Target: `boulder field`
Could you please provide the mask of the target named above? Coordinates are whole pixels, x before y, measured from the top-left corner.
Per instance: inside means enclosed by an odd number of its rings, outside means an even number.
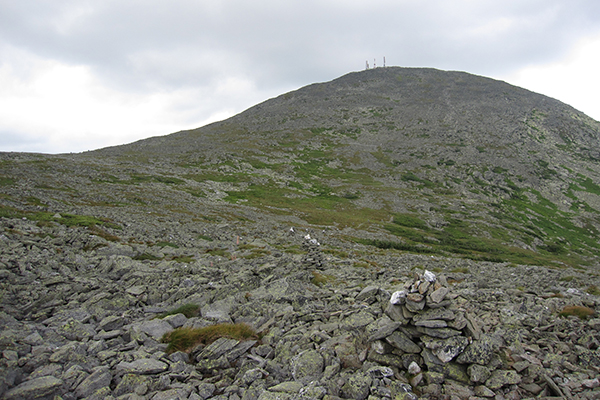
[[[598,276],[576,269],[494,263],[370,249],[363,245],[336,242],[336,252],[326,246],[336,239],[327,232],[274,224],[244,231],[234,224],[179,225],[152,232],[152,228],[129,225],[131,242],[111,242],[82,227],[69,228],[55,223],[41,225],[26,219],[1,218],[0,229],[0,399],[112,399],[135,400],[185,399],[252,400],[291,399],[600,399],[600,333]],[[255,334],[243,339],[225,335],[175,351],[162,339],[177,328],[200,329],[220,324],[246,324]],[[194,305],[193,315],[171,312],[184,305]]]

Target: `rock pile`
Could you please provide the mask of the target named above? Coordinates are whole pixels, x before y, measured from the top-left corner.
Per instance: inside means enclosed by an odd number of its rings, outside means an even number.
[[[407,290],[396,291],[392,294],[385,312],[393,323],[385,325],[370,336],[372,352],[369,358],[380,363],[394,366],[408,371],[411,386],[420,389],[421,394],[436,398],[445,395],[456,394],[459,398],[476,396],[491,397],[495,396],[493,390],[521,383],[521,378],[515,370],[501,369],[505,364],[497,359],[492,363],[492,358],[497,357],[502,341],[482,335],[477,319],[463,307],[459,307],[451,300],[456,299],[443,276],[438,279],[432,272],[426,270],[423,275],[405,285]],[[472,389],[464,385],[471,385]]]
[[[303,248],[307,253],[303,256],[302,263],[305,268],[320,269],[324,268],[325,261],[322,253],[320,249],[320,244],[317,239],[311,238],[310,234],[304,235]]]
[[[577,289],[576,281],[597,279],[575,270],[551,270],[540,267],[515,266],[403,254],[371,255],[372,264],[361,263],[347,254],[318,251],[324,262],[318,265],[320,280],[315,280],[316,264],[302,263],[307,255],[281,251],[281,243],[289,238],[282,226],[280,236],[269,225],[251,236],[261,235],[261,243],[246,233],[237,245],[237,234],[223,226],[204,225],[202,236],[216,239],[189,240],[197,226],[175,225],[171,231],[153,231],[149,224],[142,235],[134,223],[122,236],[135,238],[126,242],[111,242],[84,228],[67,228],[59,224],[40,225],[27,220],[1,218],[0,223],[0,397],[4,399],[111,399],[134,400],[186,399],[251,400],[292,399],[489,399],[550,398],[596,399],[600,393],[600,319],[558,316],[567,304],[595,311],[600,305],[600,298]],[[219,323],[245,323],[261,334],[246,341],[224,337],[186,352],[169,352],[161,337],[179,327],[202,328]],[[176,314],[155,318],[186,303],[199,306],[197,315]],[[168,237],[179,246],[155,246],[161,237]],[[233,258],[219,248],[236,252]]]

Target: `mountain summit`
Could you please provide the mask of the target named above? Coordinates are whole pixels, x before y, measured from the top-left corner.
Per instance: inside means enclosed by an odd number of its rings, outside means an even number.
[[[257,105],[229,119],[200,128],[68,157],[79,166],[70,172],[86,182],[94,184],[106,204],[136,205],[114,193],[131,184],[140,204],[162,206],[166,202],[195,214],[198,201],[212,206],[230,204],[242,209],[292,216],[312,225],[355,229],[351,239],[366,244],[434,254],[452,254],[478,259],[524,263],[550,263],[569,264],[590,263],[600,246],[597,237],[600,227],[600,123],[556,100],[502,82],[462,72],[450,72],[433,69],[388,67],[351,73],[329,82],[309,85]],[[156,184],[164,190],[164,199],[156,200]],[[36,156],[50,163],[65,157]],[[39,189],[45,183],[37,181],[36,196],[47,198]],[[106,212],[96,207],[92,213]]]

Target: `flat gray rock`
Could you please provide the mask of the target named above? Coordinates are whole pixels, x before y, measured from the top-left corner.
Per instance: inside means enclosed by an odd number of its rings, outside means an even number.
[[[140,359],[130,362],[120,362],[117,366],[117,370],[122,370],[127,373],[143,375],[147,375],[160,373],[165,371],[169,368],[167,364],[158,360],[150,358],[143,358],[145,359]]]
[[[218,339],[212,343],[208,345],[196,356],[196,360],[201,360],[205,359],[210,360],[218,359],[220,357],[233,349],[240,343],[238,340],[223,337]]]
[[[52,376],[45,376],[31,380],[26,381],[8,391],[4,396],[4,400],[12,400],[35,399],[50,396],[58,390],[63,384],[62,380]]]
[[[395,331],[390,335],[386,337],[386,341],[393,346],[407,353],[421,353],[421,348],[415,343],[405,334],[399,331]]]
[[[415,326],[421,327],[432,328],[444,328],[448,326],[448,325],[447,321],[442,320],[430,319],[432,320],[427,319],[429,320],[422,320],[414,322]]]
[[[75,393],[79,398],[83,398],[87,397],[91,395],[99,389],[104,387],[108,387],[111,383],[112,377],[108,367],[100,367],[85,379],[76,389]]]
[[[165,333],[172,331],[174,329],[173,326],[166,321],[159,319],[153,319],[155,320],[146,321],[139,323],[133,324],[131,328],[134,332],[143,332],[157,341],[161,339]]]

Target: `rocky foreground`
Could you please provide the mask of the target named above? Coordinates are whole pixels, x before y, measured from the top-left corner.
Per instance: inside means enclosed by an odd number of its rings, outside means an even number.
[[[573,315],[559,316],[564,310],[598,311],[600,298],[592,288],[600,286],[598,275],[582,270],[510,265],[392,252],[376,252],[360,245],[341,242],[328,233],[276,225],[257,231],[244,230],[234,224],[174,224],[138,225],[125,223],[119,236],[129,241],[109,241],[86,228],[5,218],[0,219],[0,396],[4,399],[227,399],[231,400],[306,399],[523,399],[527,398],[600,399],[600,320],[596,314],[583,318]],[[247,323],[258,335],[245,341],[224,337],[189,350],[169,353],[161,337],[179,327],[204,327],[220,323]],[[155,318],[186,303],[199,306],[198,316],[173,315]],[[337,251],[327,246],[335,241]]]

